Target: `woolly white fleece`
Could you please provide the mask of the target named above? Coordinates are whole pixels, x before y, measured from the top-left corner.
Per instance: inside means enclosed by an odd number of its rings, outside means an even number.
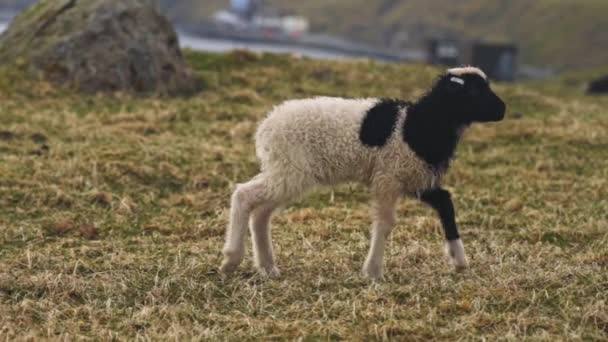
[[[396,186],[401,193],[414,195],[423,190],[436,185],[438,178],[425,162],[418,158],[403,140],[401,131],[406,115],[406,108],[401,110],[393,133],[384,147],[367,147],[360,142],[359,133],[367,111],[381,100],[375,98],[361,99],[350,99],[323,97],[288,101],[276,107],[260,125],[256,135],[256,151],[261,164],[262,174],[266,180],[273,198],[280,200],[287,200],[298,196],[316,185],[331,185],[349,181],[358,182],[371,186],[373,194],[381,194],[395,191]]]

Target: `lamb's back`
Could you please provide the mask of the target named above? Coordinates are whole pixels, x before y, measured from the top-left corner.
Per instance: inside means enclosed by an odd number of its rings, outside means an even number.
[[[335,178],[348,177],[356,167],[363,168],[370,157],[370,149],[363,146],[359,140],[359,133],[362,121],[369,109],[373,107],[379,100],[374,98],[364,99],[351,99],[324,97],[287,101],[275,107],[260,125],[256,134],[256,153],[262,164],[262,170],[270,168],[283,168],[290,167],[305,172],[312,172],[322,181],[333,181],[337,179],[323,179],[327,177]]]

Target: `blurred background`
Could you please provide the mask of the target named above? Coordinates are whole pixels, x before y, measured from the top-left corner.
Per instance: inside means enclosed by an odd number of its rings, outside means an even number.
[[[598,68],[608,61],[608,35],[604,33],[608,24],[608,0],[536,0],[499,0],[490,2],[479,0],[338,0],[334,1],[314,0],[299,1],[263,0],[151,0],[172,20],[179,33],[182,46],[200,50],[221,51],[245,48],[260,51],[287,52],[318,58],[335,58],[366,57],[390,62],[403,61],[424,61],[436,64],[473,64],[481,66],[496,79],[508,81],[525,78],[547,78],[564,71]],[[35,1],[33,0],[0,0],[0,30],[4,29],[14,15]]]

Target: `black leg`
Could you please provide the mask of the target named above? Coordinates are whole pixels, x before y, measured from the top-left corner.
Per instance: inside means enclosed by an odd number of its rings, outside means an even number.
[[[450,193],[444,189],[438,188],[426,191],[419,197],[423,202],[429,205],[436,210],[440,218],[445,234],[447,240],[450,241],[458,240],[460,238],[455,220],[455,213]]]

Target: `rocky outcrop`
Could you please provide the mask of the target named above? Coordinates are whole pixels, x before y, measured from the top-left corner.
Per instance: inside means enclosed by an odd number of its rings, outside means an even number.
[[[0,63],[19,66],[29,73],[41,76],[52,82],[92,93],[114,91],[168,95],[188,95],[198,90],[200,82],[186,64],[181,53],[176,33],[169,21],[158,11],[153,0],[41,0],[30,7],[14,19],[10,27],[0,38]]]

